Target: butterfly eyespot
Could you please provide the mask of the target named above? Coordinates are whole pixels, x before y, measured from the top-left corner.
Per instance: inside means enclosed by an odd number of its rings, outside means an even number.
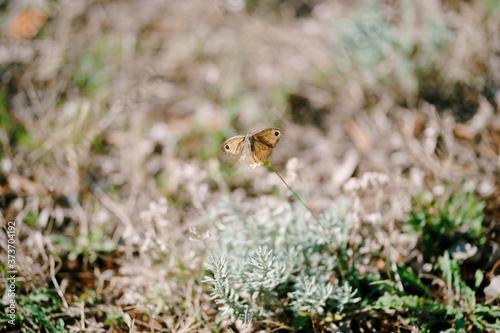
[[[229,150],[229,145],[225,145],[225,149],[228,150]]]

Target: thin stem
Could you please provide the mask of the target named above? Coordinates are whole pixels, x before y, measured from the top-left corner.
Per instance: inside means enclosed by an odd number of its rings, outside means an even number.
[[[271,164],[268,160],[263,165],[267,167],[275,173],[287,187],[298,199],[302,204],[311,214],[326,234],[328,234],[327,230],[316,216],[314,213],[302,199],[288,184],[278,172]],[[343,267],[343,262],[336,251],[333,251],[335,254],[337,258],[339,270],[341,277],[342,281],[345,281],[345,277]],[[334,247],[329,238],[330,246]],[[343,252],[341,248],[339,250]]]
[[[314,213],[305,203],[301,198],[288,184],[271,164],[267,161],[264,165],[273,171],[282,181],[288,188],[298,199],[304,206],[312,215],[313,217],[318,223],[322,228],[325,232],[326,230],[321,223]]]

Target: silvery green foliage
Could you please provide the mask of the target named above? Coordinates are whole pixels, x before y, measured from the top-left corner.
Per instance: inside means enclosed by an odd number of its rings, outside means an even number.
[[[212,272],[214,277],[205,276],[203,282],[207,282],[213,284],[210,288],[211,292],[211,299],[215,299],[215,304],[222,304],[222,306],[218,309],[225,314],[230,311],[235,314],[238,318],[247,312],[248,306],[243,300],[240,300],[238,294],[235,293],[235,289],[230,287],[228,278],[229,274],[227,271],[227,261],[224,255],[219,258],[210,257],[209,259],[210,263],[205,263],[206,268]]]
[[[317,311],[321,316],[324,312],[324,308],[328,299],[332,297],[334,288],[332,284],[328,283],[317,283],[314,276],[310,279],[307,275],[299,278],[295,286],[295,290],[287,295],[294,300],[290,303],[290,307],[296,312],[306,311],[309,312]]]
[[[345,305],[351,303],[356,303],[360,301],[361,301],[361,297],[355,297],[357,291],[352,288],[346,281],[342,287],[336,289],[334,293],[335,293],[334,298],[337,302],[337,311],[339,312],[343,312],[344,308]]]
[[[347,249],[349,231],[352,225],[347,217],[348,205],[347,201],[340,201],[333,212],[328,211],[320,217],[321,226],[300,206],[293,207],[286,203],[276,208],[265,207],[255,212],[239,210],[228,200],[221,203],[216,221],[219,230],[215,235],[220,245],[214,252],[219,254],[209,259],[210,263],[205,265],[212,273],[214,278],[206,276],[204,281],[211,284],[212,298],[222,305],[220,310],[246,322],[253,318],[263,318],[287,309],[297,313],[305,310],[321,315],[325,313],[327,306],[329,311],[343,310],[345,304],[356,302],[355,293],[347,283],[341,288],[329,282],[333,272],[337,270],[337,262],[335,251]]]

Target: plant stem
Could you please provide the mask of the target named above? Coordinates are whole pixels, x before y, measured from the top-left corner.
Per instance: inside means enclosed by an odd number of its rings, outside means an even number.
[[[312,215],[313,217],[323,229],[325,232],[326,230],[325,229],[319,220],[315,215],[313,211],[307,206],[301,198],[288,184],[269,162],[268,160],[264,165],[273,171],[282,181],[288,188],[298,199],[303,205]]]
[[[310,212],[313,217],[324,231],[327,236],[328,234],[327,230],[316,216],[314,213],[302,199],[288,184],[278,172],[271,164],[268,160],[262,164],[274,172],[281,180],[287,187],[298,199],[306,209]],[[336,251],[334,249],[333,251],[337,258],[340,276],[342,281],[345,281],[345,277],[343,267],[343,262]],[[334,248],[333,244],[329,238],[330,245],[332,246],[332,250]],[[340,251],[343,252],[343,251],[340,247]]]

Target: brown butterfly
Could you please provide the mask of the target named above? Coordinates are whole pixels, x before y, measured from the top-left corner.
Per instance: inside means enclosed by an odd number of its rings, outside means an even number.
[[[269,128],[257,131],[251,134],[234,136],[224,141],[220,147],[220,150],[231,157],[236,158],[243,163],[255,166],[262,164],[270,158],[274,149],[285,134],[284,130],[277,128]]]

